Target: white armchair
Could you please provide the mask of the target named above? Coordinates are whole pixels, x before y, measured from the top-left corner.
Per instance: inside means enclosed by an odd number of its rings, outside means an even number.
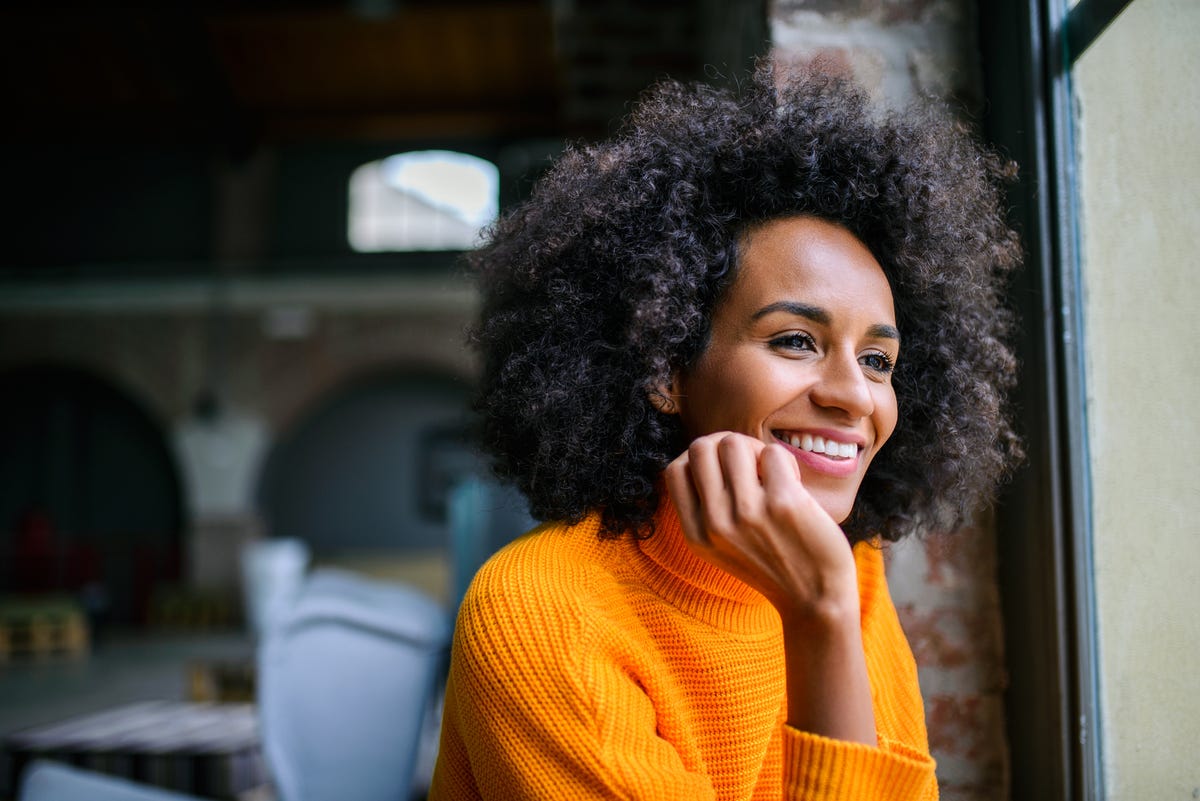
[[[260,649],[258,698],[264,750],[281,801],[404,801],[409,797],[426,714],[445,661],[451,627],[449,616],[439,604],[413,588],[369,580],[350,573],[317,571],[306,583],[291,611],[267,635]]]

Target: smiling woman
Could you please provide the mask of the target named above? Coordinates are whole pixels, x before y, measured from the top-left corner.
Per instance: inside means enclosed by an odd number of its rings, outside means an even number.
[[[1001,219],[998,185],[1004,166],[957,129],[929,113],[889,119],[868,108],[859,90],[819,75],[783,80],[763,71],[739,95],[667,82],[643,99],[624,131],[610,142],[569,152],[472,258],[485,298],[472,339],[484,358],[480,397],[485,445],[500,476],[515,481],[545,525],[500,552],[479,571],[460,609],[448,683],[441,748],[431,798],[930,799],[938,796],[913,658],[888,595],[880,545],[926,527],[955,526],[985,502],[1020,450],[1002,407],[1014,374],[999,286],[1019,256],[1015,237]]]

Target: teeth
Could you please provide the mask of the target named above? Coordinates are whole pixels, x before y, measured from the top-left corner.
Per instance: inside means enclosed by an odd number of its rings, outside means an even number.
[[[806,451],[822,454],[836,458],[852,458],[856,456],[858,451],[858,446],[852,443],[842,443],[806,433],[800,435],[792,434],[788,435],[780,434],[778,438],[788,443],[793,447]]]

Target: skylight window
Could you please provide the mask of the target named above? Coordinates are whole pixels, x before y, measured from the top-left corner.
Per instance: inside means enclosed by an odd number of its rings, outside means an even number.
[[[402,153],[362,165],[350,176],[349,191],[348,240],[354,251],[369,253],[380,252],[456,250],[470,249],[478,244],[481,229],[495,220],[498,214],[499,174],[495,164],[480,158],[459,152],[432,150]]]

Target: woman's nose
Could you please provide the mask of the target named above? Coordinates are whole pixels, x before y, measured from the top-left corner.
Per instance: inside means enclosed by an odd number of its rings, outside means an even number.
[[[812,388],[811,395],[814,402],[822,407],[839,409],[855,419],[870,415],[874,410],[874,400],[862,367],[858,362],[856,354],[828,353],[822,363],[822,372],[820,378]]]

